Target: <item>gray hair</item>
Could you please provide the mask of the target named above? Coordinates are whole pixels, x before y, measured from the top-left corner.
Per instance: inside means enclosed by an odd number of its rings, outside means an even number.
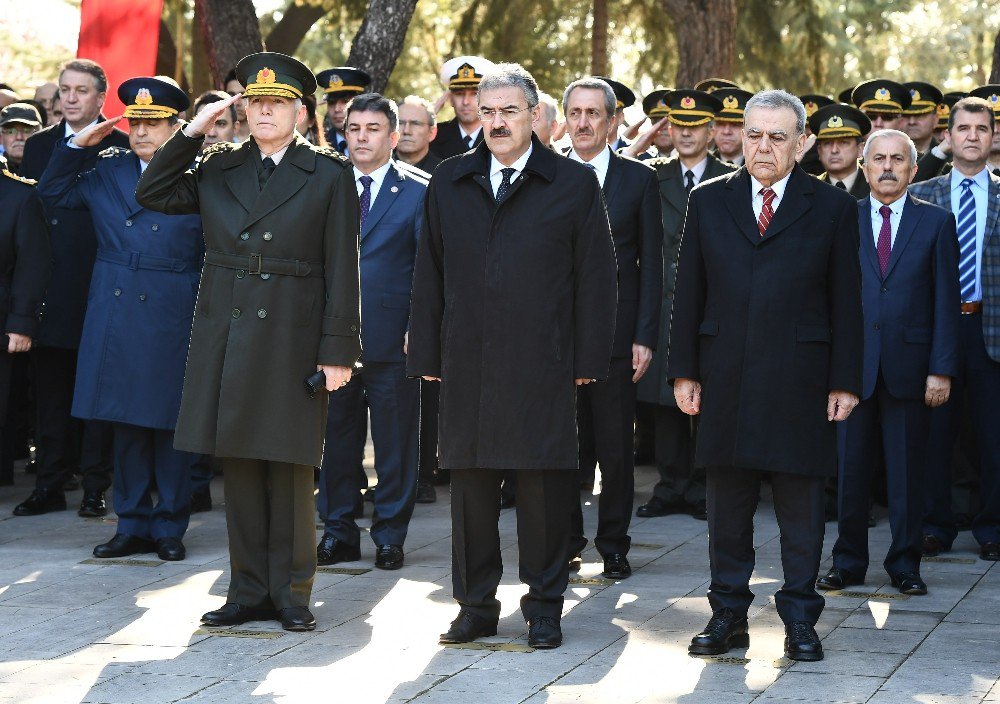
[[[421,97],[414,95],[407,95],[399,105],[413,105],[424,109],[427,114],[429,123],[432,127],[436,122],[436,115],[432,104],[427,100]]]
[[[617,111],[617,98],[611,86],[605,81],[596,77],[586,77],[571,82],[566,88],[563,95],[563,111],[566,112],[568,101],[571,94],[575,89],[579,88],[599,90],[604,93],[606,113],[610,117],[614,117]]]
[[[867,162],[869,153],[875,140],[885,137],[894,137],[903,139],[909,148],[911,166],[916,165],[918,157],[918,153],[915,145],[910,136],[900,130],[892,129],[881,129],[871,133],[868,137],[863,149],[863,159]]]
[[[542,116],[544,121],[550,123],[558,119],[558,106],[554,98],[548,94],[543,92],[539,94],[539,103],[542,107]]]
[[[482,92],[511,87],[519,88],[523,93],[529,108],[537,107],[539,100],[539,93],[537,83],[530,73],[519,64],[515,63],[500,63],[486,73],[481,80],[477,92],[477,100],[481,99]]]
[[[800,99],[784,90],[776,89],[769,89],[758,92],[747,102],[744,113],[745,115],[755,108],[778,109],[789,109],[795,112],[797,135],[805,134],[806,114],[805,107]]]

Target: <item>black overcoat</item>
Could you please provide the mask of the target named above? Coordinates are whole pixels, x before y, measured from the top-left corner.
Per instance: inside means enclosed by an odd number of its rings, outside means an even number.
[[[139,181],[135,196],[141,206],[169,214],[201,214],[207,252],[196,306],[175,440],[177,449],[217,456],[256,459],[319,466],[325,432],[327,400],[325,392],[310,398],[302,381],[321,365],[353,366],[360,356],[360,326],[358,237],[361,214],[351,164],[331,150],[313,146],[297,135],[261,191],[258,182],[259,151],[252,139],[237,145],[221,143],[208,147],[195,169],[187,168],[196,158],[201,142],[178,132],[159,149]]]
[[[485,144],[466,154],[441,162],[430,182],[413,283],[408,374],[441,377],[439,465],[447,469],[472,468],[572,469],[577,467],[576,396],[575,378],[606,379],[609,368],[616,310],[616,259],[600,184],[588,168],[550,151],[534,137],[532,152],[524,170],[498,207],[489,179],[491,155]]]
[[[691,378],[702,383],[701,411],[695,461],[698,466],[727,466],[819,476],[835,474],[837,465],[835,424],[826,420],[829,391],[861,392],[863,342],[857,201],[846,192],[818,181],[796,166],[764,237],[760,236],[752,207],[750,178],[746,168],[699,185],[691,193],[680,250],[668,362],[668,379]]]

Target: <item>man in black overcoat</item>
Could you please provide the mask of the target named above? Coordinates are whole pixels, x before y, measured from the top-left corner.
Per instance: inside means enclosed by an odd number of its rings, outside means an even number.
[[[530,589],[520,602],[532,647],[553,648],[561,644],[560,618],[568,574],[569,512],[577,490],[576,388],[608,376],[616,310],[616,272],[614,248],[599,182],[587,167],[555,154],[532,135],[532,125],[540,119],[536,81],[521,66],[507,64],[483,77],[478,98],[486,142],[470,152],[441,162],[429,186],[414,275],[407,373],[441,383],[439,465],[452,473],[453,591],[462,609],[441,643],[467,642],[496,633],[501,606],[495,596],[502,572],[498,524],[503,470],[516,470],[520,576]]]
[[[857,202],[851,195],[808,176],[794,161],[805,142],[805,110],[800,100],[784,91],[759,92],[747,104],[743,139],[747,165],[734,173],[699,185],[691,193],[679,257],[667,373],[681,411],[701,415],[694,462],[706,468],[711,582],[708,596],[714,614],[706,629],[692,640],[691,654],[718,654],[749,645],[746,615],[753,598],[749,585],[754,565],[753,523],[763,475],[770,474],[776,515],[780,526],[784,583],[774,600],[786,628],[785,656],[799,660],[820,660],[824,655],[814,628],[825,603],[815,590],[824,534],[824,479],[837,471],[835,421],[845,420],[859,400],[863,343]]]

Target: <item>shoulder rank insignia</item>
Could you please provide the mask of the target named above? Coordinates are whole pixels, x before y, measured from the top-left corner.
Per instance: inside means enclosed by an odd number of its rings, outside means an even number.
[[[105,149],[100,152],[99,155],[100,158],[110,158],[123,156],[127,154],[129,150],[119,147],[112,146]]]
[[[325,146],[310,145],[311,149],[318,154],[321,154],[341,163],[345,165],[349,163],[349,159],[331,147]]]
[[[13,180],[21,182],[28,185],[33,186],[37,184],[36,180],[20,176],[15,174],[11,172],[7,169],[3,168],[0,172],[4,176]]]

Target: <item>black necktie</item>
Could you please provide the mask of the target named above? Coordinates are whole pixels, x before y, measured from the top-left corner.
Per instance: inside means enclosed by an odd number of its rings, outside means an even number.
[[[347,144],[345,140],[338,140],[336,149],[340,154],[345,155],[347,154]]]
[[[371,176],[365,175],[358,179],[362,185],[362,192],[359,197],[361,212],[360,222],[363,229],[370,210],[371,200],[371,187],[373,180]]]
[[[695,185],[693,171],[689,170],[685,172],[686,183],[685,188],[688,193]]]
[[[845,185],[843,181],[839,181],[835,183],[836,187],[841,189],[843,190],[847,190]]]
[[[511,176],[515,173],[515,169],[511,168],[505,168],[501,170],[502,176],[502,180],[497,190],[496,199],[498,203],[502,202],[506,195],[511,185]]]
[[[465,136],[465,141],[468,149],[471,149],[473,147],[474,141],[473,137],[470,135]]]
[[[259,187],[262,191],[276,167],[276,165],[270,157],[264,157],[262,160],[262,169],[259,175]]]

